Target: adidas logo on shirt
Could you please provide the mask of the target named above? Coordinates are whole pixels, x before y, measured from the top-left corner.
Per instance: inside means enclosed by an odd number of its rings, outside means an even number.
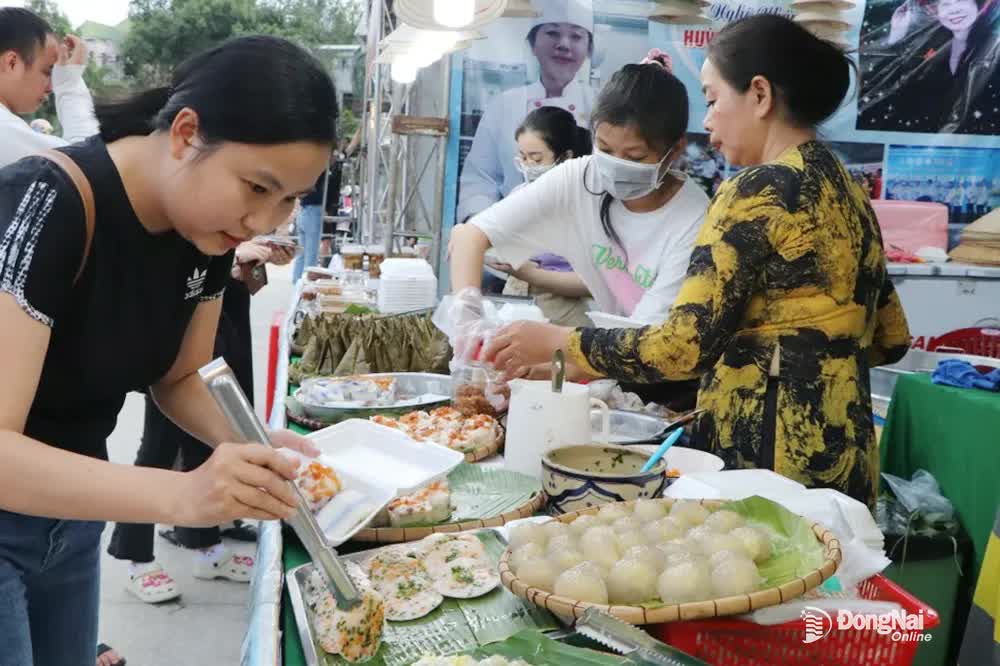
[[[187,280],[187,292],[184,298],[188,300],[199,297],[203,293],[205,282],[207,278],[207,269],[200,270],[196,267],[191,275]]]

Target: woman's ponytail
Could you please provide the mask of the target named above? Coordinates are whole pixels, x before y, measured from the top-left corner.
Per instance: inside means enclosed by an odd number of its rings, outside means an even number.
[[[171,78],[172,86],[148,90],[122,100],[98,105],[96,111],[102,139],[107,143],[130,136],[145,136],[157,131],[168,131],[179,112],[189,108],[198,115],[198,135],[205,147],[227,141],[255,145],[271,145],[307,141],[326,145],[335,142],[338,107],[335,87],[322,64],[307,51],[287,40],[270,36],[257,35],[237,37],[190,57],[176,68]]]
[[[95,105],[95,113],[100,126],[100,136],[106,144],[130,136],[144,136],[154,132],[156,117],[167,104],[170,94],[170,87],[161,87],[143,91],[126,98]]]

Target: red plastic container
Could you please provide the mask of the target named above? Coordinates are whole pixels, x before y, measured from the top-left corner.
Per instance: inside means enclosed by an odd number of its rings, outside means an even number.
[[[894,640],[892,634],[880,634],[874,630],[848,629],[841,630],[834,626],[827,636],[809,644],[805,644],[806,624],[803,619],[769,627],[741,620],[725,619],[708,620],[668,623],[646,627],[652,635],[688,654],[715,666],[910,666],[921,642],[917,640]],[[925,632],[939,624],[939,617],[935,611],[883,576],[877,574],[860,585],[860,593],[865,599],[898,602],[908,614],[923,614]]]

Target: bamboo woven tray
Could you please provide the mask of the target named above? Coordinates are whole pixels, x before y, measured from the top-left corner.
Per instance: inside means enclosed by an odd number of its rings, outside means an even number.
[[[821,584],[835,573],[842,560],[841,544],[832,532],[820,525],[802,518],[824,548],[824,565],[806,575],[777,587],[766,588],[749,594],[703,601],[654,607],[600,605],[567,598],[523,583],[510,568],[511,550],[507,549],[501,559],[499,569],[502,584],[515,594],[562,617],[578,619],[587,608],[594,606],[630,624],[640,625],[692,620],[749,613],[757,609],[777,605],[798,597]],[[559,516],[556,520],[567,523],[581,515],[598,513],[599,507],[584,510]],[[700,500],[701,504],[707,508],[718,509],[727,503],[717,500]],[[662,502],[672,505],[674,500],[664,498]],[[635,502],[624,502],[628,507]]]
[[[380,543],[400,543],[418,540],[435,533],[452,533],[478,529],[499,527],[511,521],[529,517],[539,512],[545,505],[547,498],[543,491],[539,490],[531,495],[530,499],[522,505],[504,512],[496,516],[479,519],[472,519],[432,526],[397,528],[390,527],[366,528],[359,530],[351,539],[356,541]]]

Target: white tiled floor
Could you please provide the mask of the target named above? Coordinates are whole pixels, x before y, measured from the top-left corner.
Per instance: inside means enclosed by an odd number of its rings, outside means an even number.
[[[142,603],[125,590],[126,564],[104,555],[102,564],[100,640],[113,646],[128,660],[129,666],[227,666],[238,663],[247,617],[248,585],[220,581],[210,582],[193,579],[190,554],[156,536],[157,559],[180,584],[183,594],[179,602],[153,606]],[[255,394],[259,413],[263,413],[269,328],[274,313],[286,307],[291,287],[291,269],[268,266],[269,284],[252,299],[252,317],[255,357]],[[134,460],[142,430],[143,416],[143,396],[133,394],[127,400],[109,444],[111,460],[129,464]],[[236,544],[236,548],[252,554],[253,545]],[[109,525],[104,534],[105,544],[112,533]]]

